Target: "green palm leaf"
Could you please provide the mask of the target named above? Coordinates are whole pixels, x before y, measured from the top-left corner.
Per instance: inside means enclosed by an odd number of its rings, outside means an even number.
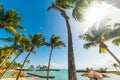
[[[86,49],[90,49],[88,48],[92,47],[97,45],[94,43],[86,43],[85,45],[84,43],[84,48]]]
[[[120,44],[120,38],[117,38],[113,40],[112,43],[117,46],[119,46]]]

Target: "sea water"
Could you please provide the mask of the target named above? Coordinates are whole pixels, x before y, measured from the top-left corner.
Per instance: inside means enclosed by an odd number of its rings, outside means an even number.
[[[68,71],[65,69],[63,69],[59,71],[50,71],[50,76],[55,76],[55,79],[48,79],[51,80],[68,80]],[[105,78],[102,80],[120,80],[120,75],[110,74],[105,74],[107,75],[111,78]],[[81,76],[83,73],[81,72],[77,72],[77,80],[89,80],[89,78]],[[45,71],[27,71],[24,73],[33,73],[38,74],[45,75],[48,73]],[[27,80],[45,80],[47,79],[41,78],[30,78]]]

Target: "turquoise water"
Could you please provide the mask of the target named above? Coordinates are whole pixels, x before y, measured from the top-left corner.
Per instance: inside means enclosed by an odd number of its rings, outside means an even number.
[[[68,75],[67,70],[62,70],[58,71],[50,71],[50,76],[55,76],[55,79],[48,79],[51,80],[68,80],[68,76],[67,78]],[[120,75],[110,74],[105,74],[111,77],[109,78],[105,78],[102,80],[120,80]],[[38,74],[46,75],[46,71],[27,71],[24,73],[29,73],[27,72]],[[81,74],[84,74],[82,73],[77,73],[77,79],[80,80],[89,80],[89,78],[81,76]],[[30,79],[27,80],[45,80],[47,79],[39,78],[32,78]]]

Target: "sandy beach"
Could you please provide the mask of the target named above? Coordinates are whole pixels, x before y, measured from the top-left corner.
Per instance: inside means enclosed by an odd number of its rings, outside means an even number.
[[[35,79],[39,77],[20,77],[19,80],[37,80]],[[16,78],[3,78],[1,79],[0,80],[16,80]]]
[[[16,80],[16,78],[3,78],[1,79],[0,80]],[[26,78],[22,77],[24,78],[19,78],[19,80],[27,80],[27,78]]]

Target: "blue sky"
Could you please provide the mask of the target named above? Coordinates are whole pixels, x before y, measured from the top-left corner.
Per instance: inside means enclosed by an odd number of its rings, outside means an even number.
[[[61,37],[61,41],[62,39],[67,45],[67,34],[66,25],[64,19],[60,14],[58,11],[52,10],[48,12],[47,9],[54,0],[0,0],[0,4],[1,2],[4,6],[5,10],[14,9],[17,11],[22,18],[21,25],[26,27],[28,29],[25,31],[21,31],[22,33],[26,35],[28,33],[33,34],[38,33],[42,33],[45,37],[48,42],[52,34],[54,34]],[[78,39],[78,35],[82,33],[86,29],[86,25],[88,24],[83,24],[76,21],[71,16],[71,10],[70,10],[67,12],[70,17],[70,20],[72,32],[73,38],[74,48],[75,60],[77,69],[84,69],[87,67],[92,67],[96,69],[100,68],[101,67],[110,67],[108,68],[111,69],[115,69],[109,66],[116,61],[108,54],[99,54],[98,51],[98,46],[95,48],[91,48],[88,50],[83,49],[83,44],[86,42]],[[56,49],[53,52],[51,64],[52,69],[53,68],[67,68],[67,46],[66,48]],[[34,49],[38,52],[37,53],[36,55],[31,54],[29,58],[31,61],[30,65],[31,64],[36,65],[34,66],[41,65],[47,65],[49,56],[50,48],[45,46],[38,49]],[[107,43],[110,47],[108,48],[113,49],[113,53],[114,51],[118,57],[120,52],[120,51],[118,47],[113,46],[110,42],[107,42]],[[9,36],[10,35],[3,30],[1,30],[0,35],[1,33],[1,37]],[[26,53],[20,56],[20,58],[16,61],[21,62],[22,62],[24,57],[26,56]],[[118,9],[114,8],[112,9],[116,9],[116,13],[113,13],[117,15],[120,13],[120,12]],[[3,44],[4,43],[0,44],[3,45]],[[112,15],[111,13],[110,15]]]

